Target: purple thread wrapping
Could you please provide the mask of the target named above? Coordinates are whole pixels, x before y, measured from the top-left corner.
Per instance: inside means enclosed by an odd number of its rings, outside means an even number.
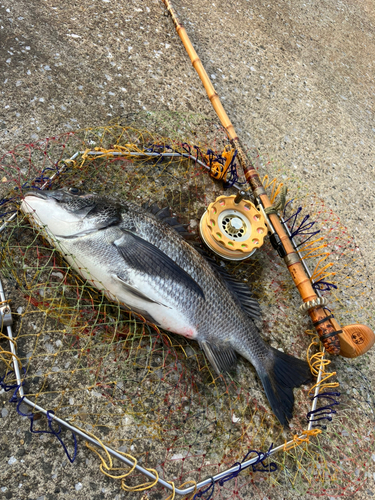
[[[316,396],[311,397],[311,400],[318,398],[323,398],[327,399],[331,401],[331,403],[325,406],[320,407],[307,413],[307,418],[308,422],[316,422],[324,420],[332,421],[332,416],[338,412],[332,407],[338,405],[341,403],[334,398],[338,397],[342,394],[339,392],[325,392],[316,395]],[[318,424],[313,426],[316,427],[321,426]]]
[[[330,282],[324,281],[324,279],[320,279],[322,280],[317,281],[312,284],[313,289],[316,290],[323,291],[327,291],[331,289],[331,288],[335,289],[339,288],[334,284]]]
[[[300,225],[295,229],[294,228],[296,222],[297,216],[302,212],[302,207],[299,207],[296,212],[287,219],[283,221],[284,226],[289,221],[293,219],[292,226],[290,229],[291,239],[298,235],[307,235],[309,236],[296,246],[297,248],[306,243],[310,239],[314,236],[321,232],[320,230],[310,232],[309,230],[317,223],[315,222],[311,222],[307,223],[310,215],[306,215],[303,219]],[[327,281],[325,281],[323,277],[322,279],[317,281],[312,284],[313,289],[321,291],[328,291],[332,289],[338,289],[337,285]],[[283,214],[283,218],[285,218],[286,208],[293,200],[291,200],[285,205]]]
[[[249,450],[248,452],[242,460],[241,463],[237,462],[231,467],[238,466],[238,470],[231,473],[219,480],[218,483],[221,487],[226,482],[238,476],[241,471],[251,466],[253,472],[273,472],[277,470],[277,466],[276,463],[272,462],[268,465],[264,464],[265,459],[269,456],[273,447],[273,442],[269,448],[267,452],[260,452],[256,450]],[[212,483],[204,490],[195,494],[194,499],[200,498],[212,488],[209,496],[204,500],[210,500],[213,494],[214,490],[214,481],[212,477]],[[255,453],[258,457],[254,463],[249,465],[245,467],[242,467],[242,463],[246,461],[250,454]],[[262,465],[262,468],[257,468],[258,463]]]
[[[292,225],[290,229],[291,239],[298,235],[309,236],[296,246],[296,248],[306,243],[309,240],[316,235],[320,233],[320,230],[314,231],[309,230],[317,223],[314,221],[308,222],[310,215],[305,215],[302,221],[296,229],[295,227],[298,215],[302,212],[302,207],[299,207],[296,212],[287,219],[282,222],[285,226],[287,222],[292,220]],[[284,208],[284,217],[285,215],[285,209],[293,200],[289,201]]]

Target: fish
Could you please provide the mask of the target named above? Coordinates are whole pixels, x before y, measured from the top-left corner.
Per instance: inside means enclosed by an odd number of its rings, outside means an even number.
[[[247,284],[237,280],[219,266],[213,263],[184,238],[184,227],[174,218],[170,217],[169,209],[160,209],[156,204],[144,207],[127,200],[118,201],[93,193],[86,193],[75,187],[52,190],[34,190],[26,192],[21,204],[21,211],[29,217],[34,226],[44,229],[48,240],[59,249],[68,263],[85,279],[98,289],[103,291],[110,300],[120,303],[166,331],[197,341],[216,373],[223,375],[233,369],[240,355],[251,363],[261,381],[272,411],[282,425],[287,428],[293,416],[294,397],[293,389],[311,381],[312,377],[308,363],[274,348],[264,341],[254,321],[260,317],[260,307]]]

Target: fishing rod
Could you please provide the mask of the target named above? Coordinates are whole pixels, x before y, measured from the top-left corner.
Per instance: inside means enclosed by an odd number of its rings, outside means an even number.
[[[270,234],[271,243],[285,263],[304,303],[300,307],[300,311],[308,313],[323,345],[328,353],[335,355],[341,354],[346,357],[356,357],[368,351],[375,342],[374,332],[368,326],[357,324],[341,327],[331,312],[327,314],[327,299],[314,289],[310,274],[302,262],[301,257],[294,244],[286,226],[279,217],[269,198],[253,163],[245,153],[238,136],[203,65],[190,40],[185,29],[179,20],[170,0],[162,0],[171,17],[177,32],[188,54],[192,64],[201,80],[212,105],[225,130],[231,146],[235,150],[246,180],[252,191],[258,209],[264,217]],[[240,208],[240,204],[246,193],[244,192],[230,200],[232,218],[227,217],[227,225],[222,227],[225,231],[213,233],[211,227],[207,228],[201,220],[201,235],[210,248],[222,257],[232,260],[227,256],[231,238],[226,238],[227,245],[220,241],[215,242],[216,238],[223,239],[223,233],[234,234],[237,238],[242,234],[246,225],[235,208]],[[212,203],[208,208],[213,214],[217,213],[218,206]],[[243,251],[242,247],[237,245],[237,251]],[[208,234],[214,234],[213,238],[207,239]],[[220,217],[212,223],[220,222]],[[220,251],[226,245],[225,251]],[[240,231],[235,234],[237,227]],[[225,200],[221,200],[222,206]]]

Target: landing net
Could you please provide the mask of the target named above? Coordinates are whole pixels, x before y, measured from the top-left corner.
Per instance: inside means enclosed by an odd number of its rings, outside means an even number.
[[[130,124],[83,130],[17,147],[2,158],[0,163],[1,223],[14,216],[2,232],[1,274],[5,279],[15,321],[13,328],[17,353],[28,398],[73,425],[92,433],[107,445],[136,457],[141,466],[155,468],[160,476],[178,485],[189,480],[199,481],[242,461],[244,457],[268,450],[303,434],[310,420],[314,420],[313,427],[324,431],[305,442],[296,441],[277,454],[208,490],[202,498],[246,498],[246,485],[251,483],[255,494],[272,496],[291,489],[300,494],[351,495],[365,484],[370,474],[369,458],[374,452],[373,389],[364,369],[369,354],[354,360],[336,358],[325,370],[338,373],[328,381],[339,382],[340,386],[323,388],[317,406],[319,410],[311,414],[311,400],[308,387],[295,390],[295,409],[290,431],[285,432],[272,414],[254,370],[249,363],[241,359],[233,376],[216,377],[196,342],[163,331],[125,312],[77,275],[46,240],[42,231],[32,229],[28,220],[17,210],[22,194],[32,187],[42,187],[53,175],[52,188],[75,186],[87,191],[137,202],[158,201],[161,207],[168,206],[196,237],[200,218],[208,204],[223,193],[222,183],[213,180],[201,160],[208,149],[219,155],[226,143],[224,131],[198,116],[149,115],[129,119]],[[284,217],[323,294],[327,294],[337,316],[344,324],[358,322],[371,325],[374,313],[369,309],[371,284],[361,252],[338,216],[333,213],[317,195],[311,194],[281,166],[250,149],[248,153],[257,164],[261,174],[268,175],[268,191],[275,194],[280,181],[289,186],[289,198]],[[226,265],[229,272],[248,283],[261,305],[263,316],[258,325],[263,336],[270,344],[300,358],[304,358],[311,339],[305,332],[311,325],[299,311],[300,300],[284,265],[271,246],[267,244],[248,261]],[[16,386],[5,336],[1,340],[0,374],[3,388]],[[138,152],[159,153],[163,151],[182,154],[165,158],[129,154]],[[138,473],[126,478],[129,485],[144,482]],[[71,456],[74,451],[67,434],[63,440]],[[229,185],[243,180],[233,172]],[[18,400],[20,414],[30,412]],[[310,354],[320,351],[317,341]],[[64,452],[56,440],[57,452]],[[153,491],[166,493],[156,485]],[[110,155],[104,149],[122,154]],[[234,186],[226,194],[237,192]]]

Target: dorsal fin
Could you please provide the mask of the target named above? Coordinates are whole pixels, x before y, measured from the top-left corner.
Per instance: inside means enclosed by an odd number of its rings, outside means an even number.
[[[160,208],[156,201],[153,203],[144,203],[142,207],[153,214],[158,218],[172,227],[199,252],[223,280],[230,291],[238,300],[242,308],[248,315],[251,319],[259,319],[261,315],[260,307],[258,302],[253,296],[247,284],[238,280],[231,275],[211,257],[205,249],[203,249],[198,241],[192,241],[196,238],[195,234],[187,231],[187,227],[179,222],[176,218],[171,216],[170,210],[168,207]]]
[[[194,246],[223,280],[230,291],[238,300],[242,308],[251,319],[260,319],[261,315],[261,310],[258,301],[253,297],[252,293],[247,284],[237,279],[230,274],[229,274],[227,270],[221,266],[209,255],[205,249],[199,248],[195,245]]]
[[[157,217],[157,218],[171,226],[175,230],[186,240],[190,240],[194,235],[188,231],[186,225],[181,224],[176,217],[171,216],[171,213],[169,207],[165,207],[161,209],[157,203],[157,202],[150,204],[146,202],[141,207],[150,212]]]
[[[157,202],[152,202],[154,203],[148,202],[146,202],[142,204],[142,208],[155,215],[156,215],[156,213],[160,211],[160,208]]]
[[[161,220],[170,219],[170,211],[169,207],[165,207],[161,209],[159,209],[159,211],[155,213],[156,217],[157,217]]]
[[[170,213],[169,216],[163,217],[163,219],[162,220],[172,226],[175,226],[180,225],[180,224],[176,217],[170,216]]]

